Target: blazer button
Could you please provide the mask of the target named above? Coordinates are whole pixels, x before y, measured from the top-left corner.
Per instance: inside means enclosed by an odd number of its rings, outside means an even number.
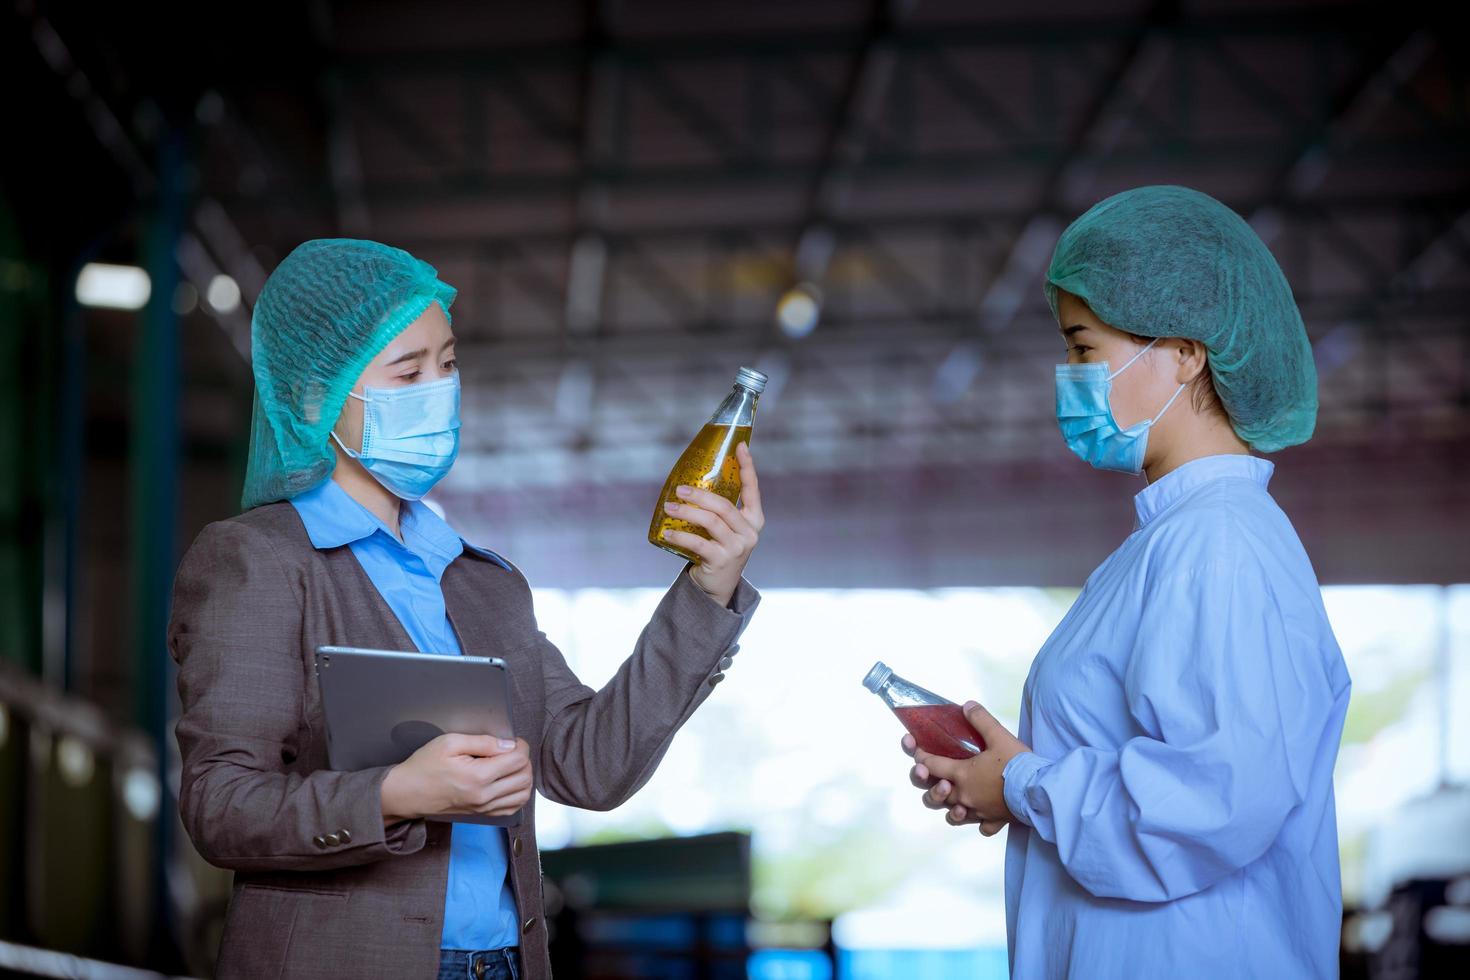
[[[521,855],[523,848],[522,839],[518,836],[513,839],[511,850],[514,857],[518,857]]]
[[[537,918],[533,916],[525,921],[522,928],[523,930],[523,934],[527,934],[534,928],[537,923]]]
[[[733,645],[724,652],[727,657],[732,657],[738,653],[740,649],[740,645],[738,643]]]
[[[717,673],[710,677],[708,683],[711,688],[715,687],[724,679],[725,675],[722,673]]]
[[[343,829],[338,832],[339,838],[343,844],[347,844],[351,842],[351,834],[347,829]]]
[[[340,836],[336,833],[330,833],[325,836],[325,843],[332,847],[340,846],[341,841]]]
[[[327,848],[327,842],[325,837],[321,835],[317,835],[313,839],[314,844],[319,848]]]
[[[733,659],[729,655],[720,660],[718,666],[721,671],[728,670],[733,664]]]

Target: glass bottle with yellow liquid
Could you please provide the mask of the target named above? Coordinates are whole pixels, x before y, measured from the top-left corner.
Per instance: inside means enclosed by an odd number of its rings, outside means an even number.
[[[685,450],[670,472],[654,510],[648,537],[651,543],[682,558],[700,564],[698,556],[666,540],[663,536],[665,530],[686,531],[708,539],[708,533],[700,526],[669,515],[664,506],[666,502],[684,503],[675,492],[678,486],[685,485],[711,491],[734,503],[739,499],[742,485],[736,449],[739,443],[748,443],[751,437],[758,397],[767,383],[767,376],[750,368],[742,367],[737,374],[733,389]]]

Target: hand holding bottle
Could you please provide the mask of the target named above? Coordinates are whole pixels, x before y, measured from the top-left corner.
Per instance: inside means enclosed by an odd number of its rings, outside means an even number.
[[[758,542],[764,519],[755,465],[747,444],[739,443],[736,450],[740,476],[740,507],[711,491],[685,485],[676,486],[677,501],[666,502],[663,506],[669,516],[703,528],[708,537],[667,527],[662,532],[663,540],[697,556],[699,562],[691,567],[689,574],[699,587],[723,606],[730,602],[748,560]]]
[[[768,380],[765,374],[744,366],[737,373],[732,390],[679,457],[664,484],[650,524],[649,542],[692,563],[691,578],[714,600],[727,607],[764,523],[754,465],[748,446],[753,429],[758,399]]]
[[[1011,758],[1031,749],[1012,734],[978,703],[971,701],[964,705],[965,719],[984,740],[985,748],[978,754],[958,760],[927,752],[917,745],[912,735],[905,735],[901,742],[904,752],[916,760],[909,777],[917,788],[925,789],[923,804],[932,809],[946,810],[946,820],[953,825],[978,822],[983,836],[994,836],[1013,818],[1004,798],[1004,771]]]

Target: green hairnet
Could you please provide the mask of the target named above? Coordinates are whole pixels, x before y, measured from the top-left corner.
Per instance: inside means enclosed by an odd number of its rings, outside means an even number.
[[[1098,203],[1065,229],[1054,252],[1043,288],[1055,316],[1059,289],[1081,298],[1100,320],[1118,329],[1147,337],[1186,337],[1204,343],[1216,390],[1238,436],[1257,451],[1270,452],[1308,441],[1314,429],[1317,409],[1317,379],[1311,348],[1290,286],[1267,246],[1238,214],[1204,193],[1178,186],[1147,186],[1120,193]]]
[[[246,509],[295,496],[322,483],[336,464],[328,436],[354,383],[374,357],[434,302],[438,302],[447,316],[457,290],[438,279],[436,269],[402,250],[371,241],[319,238],[302,243],[281,262],[266,281],[254,309],[251,327],[255,395],[248,463],[241,504]]]

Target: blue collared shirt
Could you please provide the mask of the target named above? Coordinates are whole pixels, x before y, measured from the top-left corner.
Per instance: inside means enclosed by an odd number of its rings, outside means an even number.
[[[317,550],[348,546],[420,652],[459,654],[464,653],[448,618],[441,582],[444,571],[467,546],[453,529],[420,501],[405,503],[400,516],[401,543],[382,522],[331,479],[291,500]],[[509,882],[506,837],[503,828],[458,822],[452,828],[450,862],[441,948],[479,950],[518,945],[517,910]]]
[[[1332,775],[1351,685],[1310,562],[1289,521],[1267,492],[1272,463],[1243,455],[1220,455],[1188,462],[1136,495],[1136,530],[1095,572],[1035,660],[1024,688],[1018,735],[1033,750],[1013,757],[1004,771],[1004,796],[1013,816],[1006,853],[1006,897],[1012,976],[1020,980],[1068,975],[1218,978],[1245,976],[1336,977],[1341,924],[1341,902]]]

